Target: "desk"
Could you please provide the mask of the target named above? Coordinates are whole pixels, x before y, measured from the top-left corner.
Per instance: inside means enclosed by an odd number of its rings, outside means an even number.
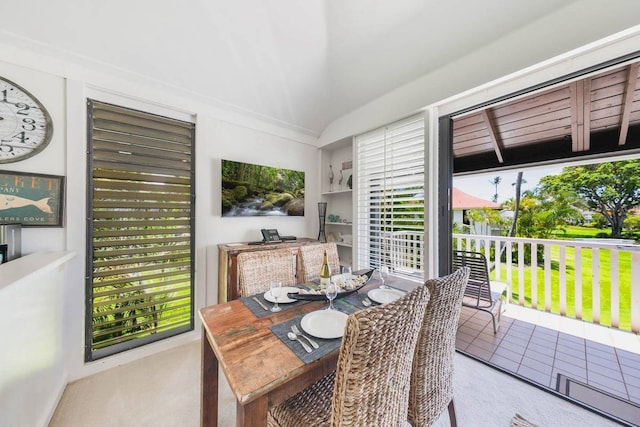
[[[335,370],[339,350],[335,351],[310,364],[304,364],[268,327],[325,307],[327,301],[314,301],[261,318],[256,317],[239,299],[227,302],[203,308],[199,312],[203,326],[202,349],[201,426],[218,426],[218,383],[219,367],[223,370],[236,400],[236,426],[265,426],[268,408],[281,402],[294,395]],[[386,282],[407,290],[417,285],[406,280],[393,279]],[[359,293],[363,294],[369,289],[377,287],[380,283],[373,278]]]

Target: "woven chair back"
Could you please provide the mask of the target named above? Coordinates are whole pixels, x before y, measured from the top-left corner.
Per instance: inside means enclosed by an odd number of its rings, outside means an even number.
[[[388,427],[403,426],[407,418],[407,410],[412,362],[417,341],[430,293],[426,287],[418,287],[394,302],[364,310],[349,316],[340,350],[335,378],[332,408],[331,426],[383,426]]]
[[[314,244],[301,246],[299,249],[299,265],[303,282],[309,282],[318,278],[323,261],[324,253],[325,249],[327,253],[329,266],[332,274],[340,274],[340,269],[339,258],[336,243],[331,242],[329,243]]]
[[[430,299],[428,304],[413,363],[409,404],[408,419],[413,427],[423,427],[432,425],[439,417],[453,399],[453,363],[456,335],[466,283],[469,277],[469,267],[464,267],[447,276],[429,280],[425,284],[430,293]]]
[[[295,259],[292,253],[289,249],[277,249],[272,250],[249,252],[244,252],[238,255],[238,278],[240,293],[241,296],[247,296],[267,292],[270,287],[270,283],[278,281],[284,286],[294,285],[296,283],[295,270]]]

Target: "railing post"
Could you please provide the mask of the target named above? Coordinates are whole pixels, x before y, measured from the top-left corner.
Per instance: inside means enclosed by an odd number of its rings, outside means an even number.
[[[551,310],[551,256],[550,245],[545,243],[544,246],[544,297],[545,311],[550,312]]]
[[[600,274],[599,257],[600,253],[599,248],[593,248],[592,251],[592,313],[593,323],[600,324],[601,320],[600,315]]]
[[[632,259],[631,266],[631,331],[635,333],[640,333],[640,250],[634,250],[631,254]]]
[[[619,266],[618,250],[613,248],[609,250],[610,254],[610,298],[611,326],[615,328],[619,328],[620,320],[620,298]]]
[[[532,308],[537,309],[538,307],[537,284],[537,244],[533,243],[531,245],[531,296]]]
[[[561,316],[566,316],[567,312],[567,303],[566,280],[566,250],[565,246],[560,246],[559,250],[559,308]]]
[[[582,295],[582,246],[575,246],[574,249],[574,283],[575,305],[575,312],[576,318],[582,320],[583,316]]]
[[[518,279],[519,305],[524,306],[525,300],[524,265],[524,243],[520,241],[518,244]]]

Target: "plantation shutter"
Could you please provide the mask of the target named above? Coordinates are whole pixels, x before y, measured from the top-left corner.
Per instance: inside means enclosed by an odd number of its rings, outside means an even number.
[[[374,267],[388,266],[392,274],[408,277],[423,278],[424,268],[424,167],[425,163],[424,120],[423,115],[416,115],[356,137],[357,187],[356,203],[357,247],[358,265]]]
[[[87,278],[86,282],[87,308],[85,359],[89,361],[191,330],[194,326],[193,303],[195,185],[194,172],[194,124],[96,101],[88,100],[88,141]]]

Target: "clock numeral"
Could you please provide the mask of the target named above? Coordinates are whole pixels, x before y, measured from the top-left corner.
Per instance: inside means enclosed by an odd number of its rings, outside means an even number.
[[[28,109],[29,111],[30,107],[30,106],[24,103],[17,103],[14,105],[18,108],[18,112],[17,110],[16,114],[25,115],[29,115]]]
[[[13,136],[13,139],[17,139],[20,141],[18,142],[24,143],[26,144],[29,139],[31,139],[26,136],[26,132],[24,131],[23,131]]]
[[[7,89],[5,89],[1,91],[2,95],[2,102],[6,102],[8,101],[7,98]]]
[[[36,123],[35,119],[29,118],[25,118],[21,121],[23,121],[22,129],[24,129],[26,131],[32,131],[36,129]]]
[[[14,146],[8,145],[0,144],[0,153],[12,153],[14,148],[12,147]]]

